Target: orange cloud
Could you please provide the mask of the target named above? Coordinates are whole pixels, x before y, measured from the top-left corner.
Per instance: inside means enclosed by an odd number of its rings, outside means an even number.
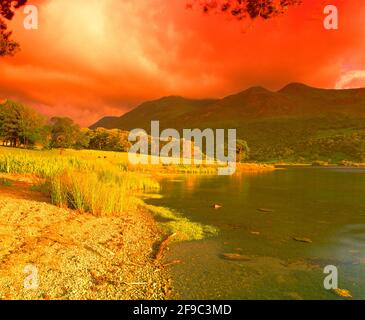
[[[365,69],[365,30],[364,26],[365,10],[360,0],[346,1],[337,0],[331,1],[339,6],[340,16],[340,30],[327,32],[322,26],[324,5],[315,1],[305,0],[301,7],[291,9],[287,15],[268,21],[238,22],[221,15],[204,15],[199,10],[186,9],[186,0],[87,0],[38,0],[29,2],[39,6],[39,30],[27,31],[22,28],[23,15],[20,11],[12,24],[14,35],[21,43],[22,51],[16,57],[0,59],[0,97],[12,97],[30,104],[49,116],[57,114],[71,116],[82,125],[88,125],[105,115],[120,115],[142,101],[170,94],[177,94],[192,97],[217,97],[255,85],[263,85],[275,90],[291,81],[300,81],[314,86],[334,87],[347,71]]]

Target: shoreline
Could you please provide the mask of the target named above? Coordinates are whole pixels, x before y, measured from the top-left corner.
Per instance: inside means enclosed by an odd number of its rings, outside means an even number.
[[[32,184],[28,176],[1,174],[0,178],[10,180],[9,185],[0,184],[0,238],[2,245],[0,252],[2,263],[0,270],[0,299],[12,300],[16,299],[57,300],[107,300],[163,300],[168,298],[171,292],[171,280],[168,271],[161,262],[154,259],[155,251],[163,236],[160,228],[150,212],[142,208],[118,216],[96,217],[92,215],[53,206],[42,193],[30,190]],[[39,287],[34,290],[24,290],[23,283],[26,276],[24,269],[28,264],[37,267],[39,278]]]
[[[218,233],[217,228],[190,220],[171,209],[147,204],[143,201],[151,196],[148,192],[158,196],[159,179],[185,175],[189,176],[216,175],[216,166],[181,167],[177,166],[149,166],[130,171],[125,154],[67,150],[62,156],[55,151],[29,151],[5,149],[1,164],[3,172],[20,172],[18,173],[0,173],[0,240],[2,244],[0,251],[0,299],[73,300],[161,300],[170,299],[173,294],[172,281],[169,268],[177,261],[168,262],[163,256],[165,241],[174,234],[176,241],[199,240]],[[79,210],[66,209],[65,202],[56,203],[62,207],[53,205],[50,195],[51,189],[45,184],[64,178],[58,169],[76,180],[63,180],[64,194],[68,197],[73,190],[68,188],[75,186],[85,186],[77,191],[72,196],[81,194],[80,198],[76,197],[72,200],[81,200]],[[236,174],[256,175],[292,167],[316,168],[314,164],[299,164],[237,163]],[[28,265],[36,266],[40,277],[39,290],[24,290],[23,283],[25,278],[24,269]],[[100,200],[110,198],[112,203],[121,199],[124,211],[108,210],[108,203],[100,202],[95,203],[90,195],[94,195]],[[317,168],[351,168],[343,165],[325,165]],[[115,189],[115,193],[124,197],[104,197]],[[90,182],[100,184],[90,193]],[[93,204],[100,205],[103,210],[93,210]],[[84,201],[86,196],[89,201],[86,207]],[[72,181],[76,184],[67,184]]]

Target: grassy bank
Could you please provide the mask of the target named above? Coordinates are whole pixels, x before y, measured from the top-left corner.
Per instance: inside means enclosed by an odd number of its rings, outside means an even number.
[[[171,289],[168,271],[163,269],[163,262],[156,262],[152,253],[164,235],[142,200],[144,192],[156,193],[159,189],[159,183],[146,174],[128,171],[123,154],[111,153],[67,150],[63,151],[38,151],[4,148],[0,148],[0,232],[5,243],[1,250],[4,268],[0,272],[0,299],[166,299]],[[38,290],[25,290],[17,284],[23,283],[24,275],[23,268],[29,261],[39,269],[40,284]],[[43,192],[50,197],[42,197]]]
[[[270,164],[251,163],[237,163],[237,169],[236,167],[237,172],[258,172],[275,170],[275,166]]]
[[[94,214],[98,216],[109,215],[116,215],[128,210],[133,210],[139,203],[135,195],[148,191],[158,191],[159,187],[158,183],[146,175],[126,171],[124,156],[113,153],[100,153],[89,151],[77,151],[69,150],[62,152],[56,150],[50,151],[37,151],[1,148],[0,153],[0,172],[34,175],[40,179],[39,188],[50,193],[52,201],[56,205]]]
[[[151,175],[166,173],[177,173],[212,174],[216,172],[216,167],[202,166],[162,166],[157,165],[133,166],[128,164],[128,157],[126,153],[92,151],[60,150],[41,151],[6,148],[0,148],[0,172],[11,174],[21,174],[32,175],[38,180],[37,184],[32,186],[32,190],[46,193],[50,195],[52,203],[60,207],[73,209],[82,212],[90,213],[96,216],[117,216],[129,211],[134,211],[140,208],[147,210],[160,222],[161,229],[164,234],[178,233],[176,239],[181,240],[196,240],[216,234],[217,230],[212,227],[192,222],[178,213],[174,212],[169,209],[149,205],[144,202],[145,197],[158,196],[159,184]]]
[[[161,164],[131,165],[128,161],[128,153],[107,152],[83,150],[79,151],[73,150],[56,150],[42,151],[7,148],[1,147],[0,152],[0,172],[33,175],[41,179],[38,187],[43,190],[49,192],[53,203],[62,207],[67,207],[96,215],[106,215],[117,214],[133,208],[141,202],[136,201],[136,194],[159,190],[159,184],[150,176],[157,174],[217,174],[218,165],[165,165]],[[255,172],[273,170],[274,166],[262,164],[237,164],[237,172],[246,171]]]
[[[0,216],[6,217],[11,216],[13,220],[7,222],[3,232],[10,239],[7,266],[12,276],[0,283],[0,297],[48,299],[61,298],[76,299],[133,298],[137,299],[148,298],[161,299],[167,297],[170,290],[168,274],[161,271],[164,267],[163,261],[157,263],[154,257],[155,251],[166,237],[174,235],[174,241],[197,240],[216,235],[219,231],[211,226],[191,221],[179,213],[168,208],[155,206],[146,203],[146,199],[159,196],[160,187],[157,177],[163,174],[216,174],[217,166],[198,165],[194,166],[174,165],[157,165],[133,166],[128,163],[128,155],[124,153],[95,151],[57,150],[42,151],[17,149],[0,147],[0,185],[2,189],[0,193]],[[19,268],[32,252],[36,256],[31,258],[44,271],[53,263],[58,263],[51,273],[43,274],[42,289],[31,294],[18,290],[7,290],[6,281],[20,280],[24,273]],[[27,219],[21,226],[21,243],[16,243],[11,247],[10,242],[16,222],[25,211]],[[238,164],[237,171],[248,171],[253,172],[273,169],[273,167],[259,164]],[[76,267],[67,263],[76,255],[80,257]],[[32,235],[27,235],[28,226],[37,231]],[[58,251],[53,250],[49,243],[55,243]],[[111,266],[111,261],[118,261],[118,267]],[[28,249],[20,251],[16,248],[24,246]],[[64,287],[61,283],[68,283]]]

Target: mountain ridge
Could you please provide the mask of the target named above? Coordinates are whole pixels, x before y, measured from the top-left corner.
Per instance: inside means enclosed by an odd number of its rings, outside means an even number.
[[[300,113],[322,111],[330,112],[347,111],[343,109],[339,110],[331,107],[338,105],[350,105],[360,98],[364,104],[363,108],[357,112],[361,113],[365,113],[365,88],[340,90],[336,89],[327,89],[311,87],[301,83],[293,82],[276,91],[272,91],[260,86],[251,87],[247,89],[220,99],[197,99],[187,98],[180,96],[167,96],[154,100],[150,100],[142,103],[130,111],[120,116],[105,116],[89,127],[94,129],[101,127],[108,129],[118,128],[123,129],[130,130],[136,121],[132,121],[123,128],[124,123],[130,121],[133,116],[143,116],[157,117],[154,119],[150,118],[149,120],[173,120],[177,117],[187,115],[191,116],[195,113],[202,116],[207,113],[223,111],[227,111],[227,108],[234,108],[239,111],[241,116],[272,116],[285,114],[289,116],[295,113]],[[310,109],[305,109],[303,102],[298,100],[301,95],[310,102],[317,100],[322,100],[322,110],[318,109],[316,104]],[[200,106],[207,107],[203,110],[195,108]],[[166,112],[174,113],[167,116]]]
[[[365,159],[365,144],[362,135],[365,131],[365,88],[340,90],[316,88],[300,83],[291,83],[275,92],[259,86],[249,88],[240,92],[218,99],[191,99],[175,96],[171,96],[145,102],[120,117],[104,117],[90,128],[103,127],[107,129],[117,128],[129,131],[136,128],[141,128],[149,131],[151,120],[159,120],[161,130],[167,128],[174,128],[180,131],[185,128],[223,128],[236,128],[238,138],[246,140],[252,151],[252,160],[262,160],[285,159],[289,156],[298,157],[349,159]],[[338,144],[334,143],[332,139],[339,140]],[[352,137],[353,133],[361,136]]]

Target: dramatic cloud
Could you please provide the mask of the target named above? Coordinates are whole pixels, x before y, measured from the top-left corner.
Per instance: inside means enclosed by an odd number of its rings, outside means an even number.
[[[218,97],[256,85],[262,85],[272,89],[277,89],[292,81],[304,82],[310,85],[324,87],[347,87],[354,83],[347,78],[353,70],[365,70],[365,23],[365,9],[361,0],[333,0],[340,8],[340,30],[327,32],[323,27],[323,4],[319,1],[304,0],[302,7],[291,9],[287,15],[269,21],[239,22],[220,15],[205,15],[199,10],[186,9],[186,0],[72,0],[29,0],[39,6],[39,30],[27,31],[22,28],[23,15],[20,11],[12,24],[14,36],[21,43],[22,52],[15,57],[0,59],[0,98],[11,97],[29,103],[48,115],[68,115],[83,125],[88,125],[105,115],[120,115],[143,100],[156,98],[165,95],[176,94],[191,97]]]
[[[359,87],[365,87],[365,70],[350,70],[352,71],[345,72],[336,83],[336,89],[345,89]]]

